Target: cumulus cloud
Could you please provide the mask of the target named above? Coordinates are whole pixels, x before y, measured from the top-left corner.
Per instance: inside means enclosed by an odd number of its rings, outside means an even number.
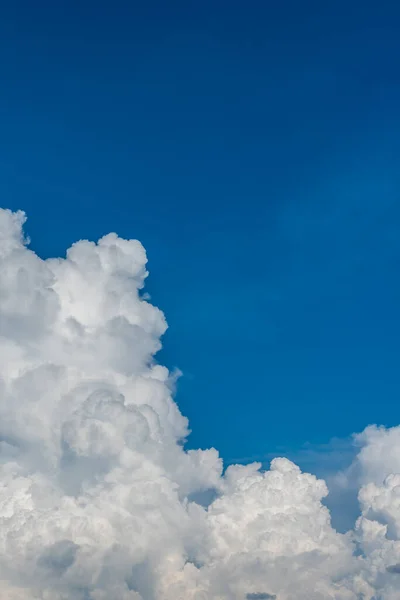
[[[7,600],[321,600],[393,600],[398,597],[400,552],[400,429],[369,428],[356,438],[360,448],[353,468],[359,482],[360,517],[348,534],[337,533],[331,524],[330,513],[322,501],[329,492],[325,483],[284,458],[274,459],[266,472],[260,464],[232,465],[224,471],[216,449],[185,451],[183,443],[189,426],[173,400],[174,376],[154,360],[167,325],[163,314],[145,299],[146,255],[141,243],[109,234],[95,243],[80,240],[69,249],[65,259],[42,260],[29,249],[23,230],[25,214],[0,209],[0,598]]]

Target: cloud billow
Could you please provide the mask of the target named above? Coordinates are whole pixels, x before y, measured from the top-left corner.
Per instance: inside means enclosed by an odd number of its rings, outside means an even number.
[[[360,452],[356,457],[361,515],[352,531],[342,535],[332,528],[329,510],[322,503],[328,492],[326,484],[285,458],[275,458],[266,472],[257,464],[231,466],[225,471],[216,449],[184,451],[182,443],[188,433],[188,424],[173,399],[174,377],[154,360],[167,325],[163,314],[140,295],[146,276],[146,255],[141,243],[109,234],[95,243],[80,240],[69,249],[65,259],[42,260],[29,249],[23,231],[25,213],[0,210],[0,596],[2,600],[347,600],[397,599],[400,547],[400,429],[369,428],[359,436]]]

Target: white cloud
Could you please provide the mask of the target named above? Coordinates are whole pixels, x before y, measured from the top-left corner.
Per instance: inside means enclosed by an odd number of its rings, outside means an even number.
[[[0,210],[0,598],[7,600],[239,600],[251,599],[304,600],[391,600],[398,597],[400,561],[400,429],[369,428],[357,438],[361,448],[352,471],[358,474],[361,515],[353,530],[344,536],[332,529],[329,511],[321,502],[328,492],[325,482],[303,472],[286,458],[275,459],[266,472],[257,464],[229,467],[223,476],[221,460],[215,450],[185,452],[180,443],[188,433],[187,422],[172,399],[173,377],[153,360],[166,326],[163,314],[140,295],[146,275],[146,253],[139,242],[123,240],[111,233],[96,244],[82,240],[69,249],[66,259],[42,260],[27,248],[23,234],[24,214]]]

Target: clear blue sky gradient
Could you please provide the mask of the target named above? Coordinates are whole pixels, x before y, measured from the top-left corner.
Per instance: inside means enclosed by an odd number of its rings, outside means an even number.
[[[96,239],[110,230],[142,240],[148,252],[151,275],[147,284],[154,303],[165,311],[170,326],[160,360],[183,371],[176,399],[193,428],[189,446],[216,446],[226,459],[268,455],[283,446],[294,452],[305,442],[319,446],[334,436],[345,437],[371,423],[399,424],[400,254],[400,3],[395,1],[200,1],[17,1],[3,5],[0,23],[1,72],[0,117],[0,178],[1,206],[27,210],[32,247],[44,257],[63,254],[67,246],[80,237]]]

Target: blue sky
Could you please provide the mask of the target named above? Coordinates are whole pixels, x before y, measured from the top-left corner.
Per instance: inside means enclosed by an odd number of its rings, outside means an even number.
[[[25,209],[33,248],[43,256],[62,255],[69,244],[81,237],[95,239],[109,231],[140,239],[148,251],[151,275],[147,284],[154,303],[165,311],[170,326],[160,360],[183,371],[176,400],[194,429],[188,445],[218,448],[227,461],[285,451],[304,458],[303,443],[318,449],[333,437],[344,438],[372,423],[398,424],[399,377],[400,149],[400,37],[400,5],[396,2],[248,2],[89,2],[17,2],[2,8],[0,31],[2,93],[0,97],[0,189],[3,207]]]

